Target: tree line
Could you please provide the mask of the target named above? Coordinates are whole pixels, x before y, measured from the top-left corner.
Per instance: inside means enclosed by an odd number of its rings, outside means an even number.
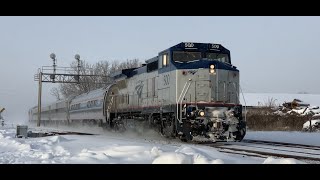
[[[65,99],[74,96],[88,92],[103,87],[107,84],[114,82],[109,75],[119,70],[140,67],[142,63],[137,59],[132,59],[120,62],[119,60],[114,60],[110,62],[108,61],[101,61],[94,64],[91,64],[87,62],[81,61],[81,66],[79,70],[80,75],[97,75],[99,76],[83,77],[84,83],[63,83],[59,84],[59,87],[55,87],[51,89],[51,95],[55,96],[57,100]],[[78,70],[77,63],[73,62],[70,66],[75,72]],[[95,82],[104,82],[105,84],[97,83]]]

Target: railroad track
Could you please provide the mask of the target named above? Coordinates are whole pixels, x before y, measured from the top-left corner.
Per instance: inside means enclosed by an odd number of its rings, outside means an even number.
[[[241,142],[249,143],[262,144],[267,144],[275,146],[291,147],[295,147],[307,149],[320,150],[320,146],[311,145],[301,144],[291,143],[281,142],[267,141],[257,140],[245,139]]]
[[[281,142],[265,141],[245,139],[241,142],[230,142],[222,143],[222,142],[206,144],[212,147],[215,147],[218,151],[227,153],[238,154],[249,156],[252,156],[265,158],[270,156],[277,157],[288,158],[292,158],[304,161],[313,161],[320,162],[320,146],[307,145],[301,144],[289,143]]]
[[[67,131],[61,131],[63,132],[59,131],[50,131],[50,133],[57,135],[94,135],[96,134],[88,133],[79,132]]]

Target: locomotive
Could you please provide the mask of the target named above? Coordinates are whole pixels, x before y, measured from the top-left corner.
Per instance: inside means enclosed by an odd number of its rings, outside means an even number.
[[[220,44],[204,43],[182,42],[158,53],[156,57],[149,59],[140,67],[120,70],[112,74],[113,82],[105,87],[47,105],[42,107],[41,118],[42,123],[64,123],[68,124],[77,123],[88,123],[121,131],[131,128],[154,128],[166,137],[177,137],[184,141],[241,141],[246,133],[246,122],[242,114],[242,106],[239,101],[239,70],[231,62],[230,51]],[[37,121],[37,106],[29,110],[29,121]]]

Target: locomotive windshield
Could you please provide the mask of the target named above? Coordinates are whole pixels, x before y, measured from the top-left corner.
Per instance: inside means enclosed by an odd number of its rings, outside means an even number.
[[[188,62],[190,61],[197,60],[201,59],[201,52],[195,52],[179,51],[174,51],[173,54],[173,60],[176,62]]]
[[[230,64],[230,60],[229,59],[228,54],[214,53],[206,53],[206,58],[214,60],[217,60],[221,62],[228,63]]]
[[[206,58],[210,60],[216,60],[225,63],[229,63],[230,65],[230,60],[228,54],[218,53],[211,52],[207,52],[205,57],[202,57],[202,56],[201,52],[180,51],[174,51],[173,54],[173,60],[176,62],[181,62],[186,63],[184,62],[189,62],[201,59],[202,58]]]

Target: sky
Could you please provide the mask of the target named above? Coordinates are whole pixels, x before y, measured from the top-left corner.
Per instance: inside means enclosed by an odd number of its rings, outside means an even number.
[[[49,57],[50,53],[55,53],[58,61],[57,66],[67,66],[74,61],[74,54],[80,54],[82,60],[93,63],[103,60],[123,60],[136,58],[144,60],[154,57],[159,52],[181,42],[192,42],[215,43],[221,44],[231,51],[231,61],[240,71],[241,87],[244,92],[267,93],[291,93],[306,92],[314,94],[320,94],[320,86],[318,82],[317,71],[320,66],[318,51],[320,51],[320,17],[188,17],[125,17],[0,17],[0,107],[5,107],[4,116],[13,119],[27,119],[27,110],[37,104],[38,83],[33,80],[38,68],[52,65],[52,61]],[[43,87],[43,103],[51,102],[56,99],[50,95],[50,89],[59,85],[45,83]]]

